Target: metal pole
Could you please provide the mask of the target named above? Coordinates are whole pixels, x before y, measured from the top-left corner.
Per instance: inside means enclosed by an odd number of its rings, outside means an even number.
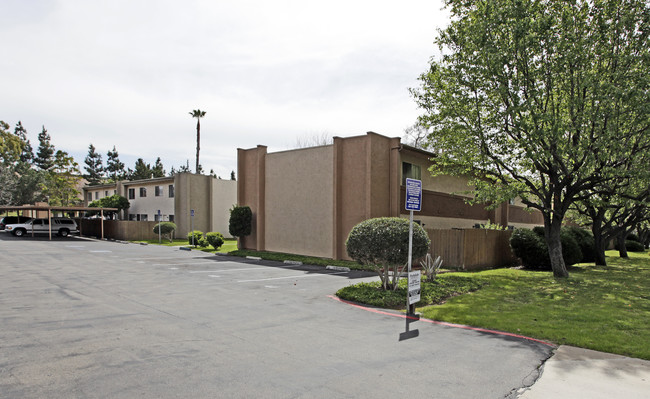
[[[412,254],[413,232],[413,210],[411,210],[410,213],[409,236],[408,259],[408,277],[407,282],[408,280],[407,289],[407,314],[412,315],[415,313],[415,306],[410,304],[410,296],[409,292],[410,280],[410,274],[412,266]]]

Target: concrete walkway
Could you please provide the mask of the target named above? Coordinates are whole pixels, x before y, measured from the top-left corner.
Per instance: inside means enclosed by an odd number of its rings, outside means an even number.
[[[541,399],[586,398],[593,399],[608,398],[645,399],[650,398],[650,361],[627,357],[568,346],[560,346],[555,353],[543,366],[542,374],[535,384],[518,397],[522,399]]]

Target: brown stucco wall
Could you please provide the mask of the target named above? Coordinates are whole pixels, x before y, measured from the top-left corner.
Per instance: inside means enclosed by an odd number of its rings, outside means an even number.
[[[278,252],[286,252],[323,257],[331,257],[333,234],[333,146],[323,146],[298,150],[267,154],[266,158],[265,233],[266,250]]]

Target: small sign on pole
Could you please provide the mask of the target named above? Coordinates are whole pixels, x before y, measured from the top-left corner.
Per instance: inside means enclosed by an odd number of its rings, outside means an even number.
[[[411,272],[412,264],[413,225],[413,211],[421,211],[422,188],[422,184],[421,180],[406,178],[406,199],[405,208],[410,212],[409,236],[408,259],[408,284],[409,288],[407,296],[407,315],[415,315],[415,308],[414,304],[420,300],[420,271]]]
[[[406,181],[406,203],[405,208],[409,211],[421,211],[422,186],[422,182],[419,180],[407,178]]]
[[[420,297],[421,289],[420,284],[421,278],[421,274],[419,270],[409,272],[408,283],[408,289],[409,305],[413,305],[420,301]]]

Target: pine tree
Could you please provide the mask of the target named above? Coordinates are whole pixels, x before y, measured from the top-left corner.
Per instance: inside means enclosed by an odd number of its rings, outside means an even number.
[[[120,161],[118,152],[114,146],[112,151],[107,151],[107,162],[106,171],[110,180],[115,182],[122,179],[127,175],[124,169],[125,165],[124,163]]]
[[[153,174],[152,168],[151,168],[150,164],[145,163],[142,158],[138,158],[135,164],[135,169],[130,177],[130,180],[137,180],[150,179]]]
[[[44,126],[43,125],[42,132],[38,134],[39,144],[35,159],[34,160],[34,164],[40,169],[43,170],[49,170],[54,164],[54,157],[55,147],[50,142],[51,138]]]
[[[19,160],[23,163],[30,164],[34,160],[34,156],[33,149],[30,142],[27,138],[27,132],[20,120],[16,125],[14,132],[15,135],[19,137],[24,144],[24,146]]]
[[[165,175],[165,171],[161,161],[160,157],[158,157],[152,169],[152,173],[154,178],[160,177],[164,177]]]
[[[105,170],[102,163],[102,158],[101,154],[97,153],[95,148],[93,144],[90,144],[88,154],[84,161],[86,165],[84,168],[87,172],[83,177],[88,181],[90,185],[96,185],[101,183],[103,179]]]

